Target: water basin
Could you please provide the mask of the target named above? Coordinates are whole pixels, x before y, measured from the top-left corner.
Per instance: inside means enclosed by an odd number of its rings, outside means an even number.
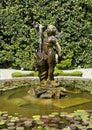
[[[0,110],[3,111],[8,111],[9,115],[10,114],[18,113],[24,116],[31,117],[32,115],[36,115],[40,114],[41,115],[45,115],[49,114],[53,112],[59,112],[64,111],[70,112],[74,111],[78,109],[92,109],[92,101],[91,103],[92,96],[88,93],[87,92],[79,93],[71,92],[73,93],[68,93],[66,97],[64,97],[61,99],[39,99],[32,96],[28,94],[29,87],[22,87],[20,88],[8,91],[5,92],[0,95]]]

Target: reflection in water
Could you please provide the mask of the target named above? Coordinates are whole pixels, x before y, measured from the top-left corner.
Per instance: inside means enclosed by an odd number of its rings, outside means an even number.
[[[57,112],[58,110],[58,112],[65,111],[71,112],[78,109],[92,109],[92,104],[91,99],[92,99],[91,95],[88,95],[90,94],[84,92],[84,93],[80,94],[82,93],[76,93],[68,94],[67,97],[65,97],[61,99],[38,99],[33,97],[33,96],[31,97],[28,93],[29,87],[23,87],[18,89],[5,92],[1,95],[0,96],[0,110],[4,111],[8,111],[9,113],[10,114],[19,113],[25,116],[30,117],[33,115],[40,114],[41,116],[41,114],[45,115],[49,114],[53,112]]]

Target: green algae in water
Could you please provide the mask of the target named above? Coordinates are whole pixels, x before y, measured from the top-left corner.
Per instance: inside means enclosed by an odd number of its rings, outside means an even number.
[[[91,100],[84,98],[79,97],[73,98],[68,97],[66,98],[61,99],[63,100],[59,100],[53,101],[53,105],[57,107],[64,108],[76,106],[82,104],[89,102],[91,102]]]
[[[62,112],[60,111],[65,112],[63,111],[71,112],[78,109],[92,109],[92,102],[88,102],[92,99],[92,96],[88,93],[87,92],[81,93],[73,93],[75,94],[71,93],[67,95],[67,96],[63,98],[58,100],[58,99],[53,100],[51,99],[47,100],[43,99],[39,99],[32,97],[28,94],[29,87],[21,87],[23,88],[19,88],[15,90],[11,90],[3,93],[3,94],[0,95],[0,110],[3,111],[8,111],[9,113],[10,114],[19,113],[25,116],[30,117],[34,115],[45,115],[49,114],[53,112]],[[70,101],[74,99],[74,97],[76,101],[79,100],[80,102],[79,104],[67,105],[68,104],[67,102],[71,102]],[[63,107],[61,110],[61,107],[57,106],[57,102],[61,103],[58,105],[62,106],[62,104],[66,105],[66,107]],[[84,98],[85,102],[83,105],[82,102]],[[66,103],[65,101],[67,98],[67,101]]]

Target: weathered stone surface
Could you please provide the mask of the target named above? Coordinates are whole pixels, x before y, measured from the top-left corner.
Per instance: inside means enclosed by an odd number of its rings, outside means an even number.
[[[37,89],[35,89],[35,96],[39,98],[52,99],[50,98],[58,99],[63,98],[61,97],[66,96],[67,92],[67,90],[65,88],[61,87],[51,87],[45,88],[37,87]]]
[[[51,99],[52,98],[52,94],[48,93],[45,93],[41,95],[40,98],[47,99]]]
[[[35,91],[36,97],[40,97],[40,95],[45,94],[43,93],[47,93],[45,92],[48,90],[39,88],[38,90],[38,87]]]

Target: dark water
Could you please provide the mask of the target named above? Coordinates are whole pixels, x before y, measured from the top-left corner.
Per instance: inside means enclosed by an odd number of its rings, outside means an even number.
[[[66,97],[62,99],[57,100],[47,99],[48,100],[44,99],[39,99],[35,98],[28,94],[29,87],[23,87],[21,88],[20,88],[13,90],[5,92],[4,93],[0,95],[0,111],[8,111],[10,115],[11,114],[18,113],[25,116],[30,117],[33,115],[39,115],[37,114],[43,115],[41,114],[45,115],[50,114],[53,112],[63,112],[61,111],[67,112],[65,111],[69,112],[72,112],[78,109],[92,109],[92,104],[91,99],[92,101],[92,96],[88,93],[87,92],[81,93],[76,93],[68,94],[67,97]],[[80,102],[78,105],[74,105],[74,101],[73,103],[72,101],[69,107],[67,107],[68,103],[66,102],[70,102],[72,98],[73,99],[75,98],[80,98],[80,101],[85,100],[83,101],[88,100],[88,101],[82,104]],[[63,104],[63,108],[61,107]],[[76,99],[75,102],[77,101]]]

